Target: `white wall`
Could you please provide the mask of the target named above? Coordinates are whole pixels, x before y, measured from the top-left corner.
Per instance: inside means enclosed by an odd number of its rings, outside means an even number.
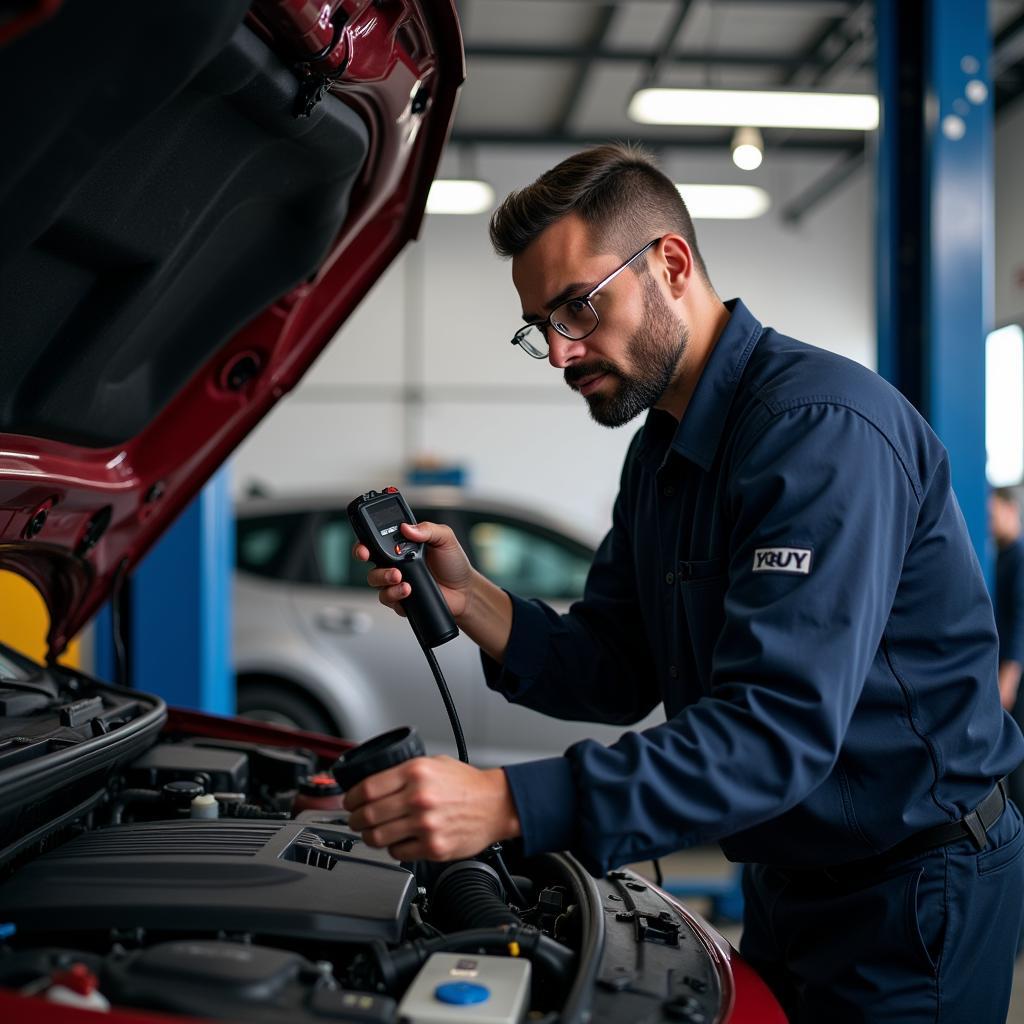
[[[575,519],[589,532],[602,533],[608,522],[623,453],[639,421],[614,431],[593,424],[583,404],[546,362],[531,360],[508,343],[522,315],[506,263],[496,258],[489,247],[486,217],[428,217],[421,240],[409,248],[375,288],[304,379],[239,450],[233,463],[236,488],[242,492],[250,480],[261,480],[277,492],[339,489],[343,494],[398,480],[408,459],[427,454],[466,465],[474,489],[531,503]],[[669,158],[662,166],[677,181],[706,182],[738,181],[763,185],[774,198],[774,210],[754,222],[698,221],[698,237],[714,285],[723,298],[741,295],[759,318],[787,333],[874,365],[871,179],[862,170],[793,228],[782,225],[778,209],[828,168],[833,159],[770,155],[763,168],[749,176],[734,169],[726,152],[717,157]],[[565,155],[548,149],[532,152],[493,150],[476,153],[476,172],[492,182],[499,198],[530,181]],[[453,161],[441,170],[452,176],[464,170]]]

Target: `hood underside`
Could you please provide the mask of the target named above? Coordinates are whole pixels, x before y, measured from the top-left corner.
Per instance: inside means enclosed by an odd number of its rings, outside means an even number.
[[[0,50],[5,160],[0,165],[0,339],[0,566],[24,574],[41,592],[51,613],[50,656],[55,657],[245,435],[294,384],[387,265],[416,232],[464,74],[461,40],[451,2],[355,0],[330,4],[185,0],[168,5],[68,1]]]

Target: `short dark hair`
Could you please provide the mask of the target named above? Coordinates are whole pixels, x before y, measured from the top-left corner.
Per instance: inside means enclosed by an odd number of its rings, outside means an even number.
[[[521,190],[510,193],[492,215],[489,232],[496,254],[507,259],[524,251],[547,227],[568,214],[577,214],[588,225],[594,247],[617,253],[625,259],[657,235],[672,232],[681,235],[691,248],[695,262],[704,280],[709,278],[698,247],[693,223],[685,204],[674,184],[656,165],[653,156],[640,146],[627,143],[612,143],[589,148],[566,159]]]
[[[1021,485],[1014,486],[1004,486],[992,489],[992,496],[1019,508],[1022,506],[1021,493]]]

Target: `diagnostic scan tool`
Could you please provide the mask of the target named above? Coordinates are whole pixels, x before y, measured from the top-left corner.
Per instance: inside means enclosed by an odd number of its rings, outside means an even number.
[[[417,521],[407,503],[397,488],[392,486],[380,492],[370,491],[352,500],[347,509],[350,522],[359,541],[369,549],[371,562],[378,568],[397,568],[412,588],[410,596],[401,602],[418,638],[425,647],[434,648],[454,639],[459,634],[459,630],[433,576],[429,572],[425,559],[425,545],[405,538],[399,528],[402,521],[414,525]]]

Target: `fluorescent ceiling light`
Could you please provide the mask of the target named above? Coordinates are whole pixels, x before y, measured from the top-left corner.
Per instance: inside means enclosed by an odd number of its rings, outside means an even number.
[[[634,121],[655,124],[776,127],[820,129],[871,130],[878,126],[879,108],[877,96],[867,94],[851,94],[774,91],[650,88],[636,91],[629,105],[629,115]]]
[[[996,487],[1017,485],[1024,477],[1024,332],[1019,325],[1010,325],[991,332],[986,339],[986,386],[985,407],[987,464],[986,475],[991,486]]]
[[[676,187],[683,199],[692,219],[751,219],[761,216],[770,208],[771,202],[768,193],[762,188],[746,185],[720,185],[679,183]]]
[[[486,212],[492,208],[494,201],[494,190],[487,182],[478,180],[456,179],[439,179],[432,182],[425,211],[430,214],[449,214],[468,215]]]

